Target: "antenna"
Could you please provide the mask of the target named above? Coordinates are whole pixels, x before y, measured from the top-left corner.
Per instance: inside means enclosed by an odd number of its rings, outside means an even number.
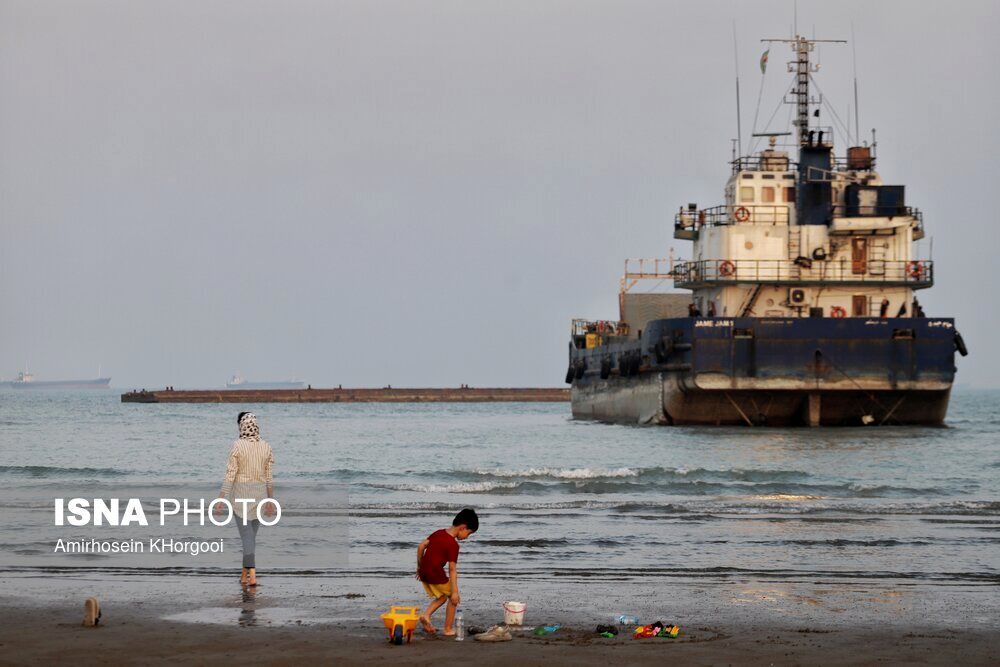
[[[739,74],[737,41],[736,36],[736,23],[734,18],[732,23],[733,31],[734,53],[734,59],[736,90],[737,135],[737,143],[740,152],[742,149],[741,122],[740,99]],[[736,155],[733,160],[740,156]]]
[[[859,120],[858,97],[857,66],[856,49],[856,41],[854,33],[854,26],[852,21],[851,26],[851,39],[853,59],[853,70],[854,82],[853,80],[854,92],[855,120],[855,135],[857,141],[860,137]]]
[[[815,49],[815,45],[821,43],[846,43],[846,40],[829,40],[809,39],[796,35],[795,39],[764,39],[760,41],[767,43],[789,43],[796,54],[796,60],[788,62],[788,71],[795,74],[796,82],[794,89],[794,96],[797,109],[796,119],[794,123],[798,130],[799,145],[804,145],[808,142],[809,126],[809,82],[810,74],[818,70],[818,66],[809,62],[809,53]]]

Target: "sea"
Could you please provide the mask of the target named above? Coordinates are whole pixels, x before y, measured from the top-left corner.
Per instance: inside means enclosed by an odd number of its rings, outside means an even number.
[[[350,614],[349,595],[365,599],[362,617],[390,604],[425,602],[413,576],[417,544],[467,506],[479,512],[481,529],[462,545],[459,568],[465,604],[492,609],[509,598],[547,609],[547,619],[583,614],[594,620],[632,611],[684,614],[677,605],[687,604],[718,615],[747,604],[752,612],[795,607],[789,614],[814,614],[814,621],[865,612],[876,621],[901,591],[913,596],[903,616],[918,617],[944,598],[963,623],[994,623],[1000,578],[1000,391],[955,390],[945,427],[772,428],[623,426],[573,420],[566,404],[122,404],[115,392],[8,391],[0,394],[0,568],[5,596],[57,596],[67,589],[107,586],[126,596],[162,589],[164,576],[195,591],[212,591],[240,568],[240,549],[235,527],[158,525],[157,498],[213,498],[221,484],[239,410],[252,410],[274,452],[274,496],[285,503],[279,524],[260,528],[257,558],[262,577],[275,576],[275,607],[286,608],[312,596],[309,608]],[[55,499],[140,497],[150,518],[148,527],[54,525]],[[58,540],[169,537],[181,540],[223,540],[223,553],[66,553],[53,550]],[[204,593],[206,608],[225,608],[234,592]],[[873,591],[880,602],[853,606]],[[839,599],[824,609],[824,592]]]

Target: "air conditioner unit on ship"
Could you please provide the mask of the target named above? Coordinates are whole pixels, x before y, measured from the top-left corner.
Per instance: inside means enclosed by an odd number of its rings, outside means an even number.
[[[802,306],[806,305],[808,297],[807,290],[800,288],[791,288],[788,292],[788,303],[793,306]]]

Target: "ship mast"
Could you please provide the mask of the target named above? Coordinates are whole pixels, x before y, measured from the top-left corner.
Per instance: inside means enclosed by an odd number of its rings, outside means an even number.
[[[818,100],[811,100],[809,96],[809,77],[812,72],[818,71],[819,65],[809,63],[809,55],[817,43],[846,43],[846,40],[831,40],[809,39],[797,35],[792,39],[764,39],[760,41],[767,43],[783,43],[790,44],[796,55],[796,59],[788,63],[788,71],[795,74],[796,82],[792,100],[785,100],[791,104],[795,104],[797,108],[796,119],[793,125],[797,126],[799,145],[805,145],[808,141],[809,109],[810,103],[818,103]]]

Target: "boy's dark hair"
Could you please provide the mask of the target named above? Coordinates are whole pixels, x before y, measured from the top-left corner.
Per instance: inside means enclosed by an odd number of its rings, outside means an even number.
[[[237,419],[237,423],[239,426],[244,415],[248,414],[248,412],[247,411],[243,411],[238,414]]]
[[[453,526],[465,525],[470,531],[475,532],[478,530],[479,524],[478,516],[474,510],[470,508],[464,508],[455,517],[453,521]]]

